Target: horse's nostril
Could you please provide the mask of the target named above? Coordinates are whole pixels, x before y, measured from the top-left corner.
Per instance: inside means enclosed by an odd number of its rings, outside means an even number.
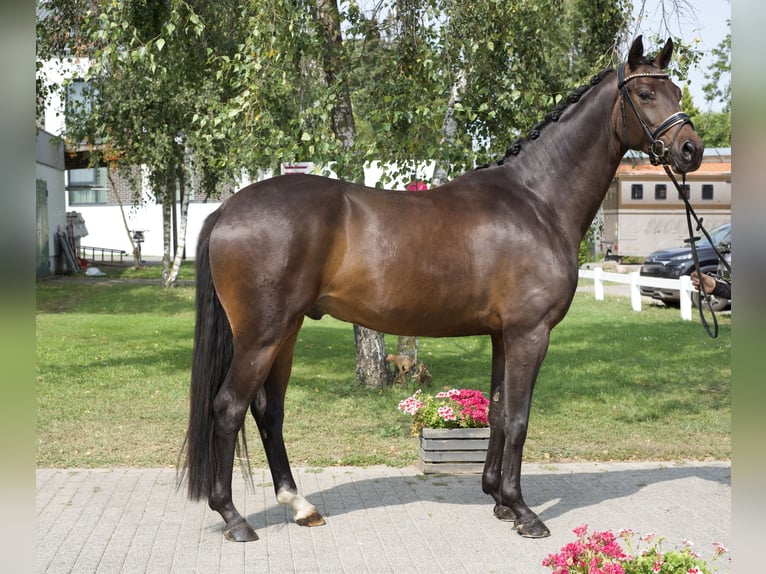
[[[696,146],[688,139],[682,146],[682,152],[685,158],[685,159],[689,160],[693,158],[695,154],[696,150]]]

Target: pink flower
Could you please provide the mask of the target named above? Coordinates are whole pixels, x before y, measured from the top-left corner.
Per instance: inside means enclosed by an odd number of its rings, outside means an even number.
[[[417,395],[412,395],[414,396],[408,398],[401,401],[398,406],[398,410],[411,415],[415,415],[419,409],[423,407],[423,403],[414,397]]]
[[[438,414],[443,420],[447,421],[456,420],[456,417],[452,408],[448,406],[445,406],[438,408]]]
[[[728,552],[728,549],[724,546],[717,542],[713,542],[712,545],[714,546],[716,555],[721,555]]]
[[[489,401],[481,391],[470,389],[456,389],[452,388],[429,396],[423,395],[421,390],[416,391],[411,397],[399,402],[398,411],[413,415],[412,428],[414,435],[425,427],[436,428],[466,428],[489,427]]]
[[[573,529],[573,533],[578,537],[582,537],[586,534],[588,525],[586,524],[581,524],[583,525],[577,527]]]
[[[447,393],[451,398],[461,405],[462,408],[460,412],[461,419],[470,422],[472,421],[482,426],[488,426],[488,416],[489,400],[485,397],[481,391],[469,389],[462,389],[458,391],[453,389]]]
[[[707,571],[706,566],[691,549],[692,542],[684,538],[684,550],[673,550],[663,553],[662,548],[663,538],[650,533],[640,537],[641,541],[648,543],[649,547],[635,554],[631,544],[632,534],[638,534],[629,529],[620,530],[617,536],[611,531],[598,531],[588,532],[587,525],[583,524],[574,529],[577,539],[561,548],[559,554],[551,554],[541,563],[553,569],[553,574],[625,574],[626,569],[630,572],[650,572],[654,574],[665,572],[679,574],[702,574]],[[713,543],[717,556],[729,551],[719,543]],[[630,552],[626,553],[618,543],[620,537],[624,539]]]

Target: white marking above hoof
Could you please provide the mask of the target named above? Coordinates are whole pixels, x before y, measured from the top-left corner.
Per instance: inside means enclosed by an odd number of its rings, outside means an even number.
[[[319,516],[315,506],[308,502],[304,497],[297,493],[284,489],[280,489],[276,496],[278,503],[289,506],[293,509],[295,522],[305,521],[315,516]]]

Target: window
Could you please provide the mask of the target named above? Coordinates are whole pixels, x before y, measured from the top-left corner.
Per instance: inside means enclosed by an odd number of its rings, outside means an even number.
[[[67,85],[66,94],[66,116],[84,115],[90,113],[92,107],[94,95],[94,90],[91,88],[90,83],[80,79],[76,79]]]
[[[80,169],[68,170],[67,174],[68,178],[68,183],[67,188],[70,205],[107,204],[107,182],[106,168],[89,168],[87,169]]]
[[[67,192],[70,205],[90,205],[107,203],[107,197],[106,168],[90,168],[88,169],[76,169],[67,171]],[[94,92],[90,83],[80,79],[74,79],[66,88],[65,114],[68,120],[83,116],[91,112],[94,98]]]
[[[655,200],[667,200],[667,184],[655,184]]]
[[[680,186],[681,188],[679,191],[679,199],[683,199],[681,193],[683,193],[683,197],[684,197],[689,200],[690,196],[690,188],[689,184],[683,184]]]
[[[701,200],[713,200],[714,196],[714,184],[702,184],[702,193]]]
[[[89,168],[87,169],[76,169],[68,170],[69,187],[93,186],[101,185],[100,170],[99,168]]]
[[[89,188],[70,188],[68,191],[70,205],[88,205],[107,204],[107,189]]]
[[[639,200],[643,199],[643,184],[632,184],[631,189],[631,200]]]

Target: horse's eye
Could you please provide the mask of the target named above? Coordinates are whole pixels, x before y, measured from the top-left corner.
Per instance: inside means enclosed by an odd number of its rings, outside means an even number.
[[[639,98],[643,101],[647,101],[651,99],[652,99],[652,92],[648,91],[643,91],[639,93]]]

